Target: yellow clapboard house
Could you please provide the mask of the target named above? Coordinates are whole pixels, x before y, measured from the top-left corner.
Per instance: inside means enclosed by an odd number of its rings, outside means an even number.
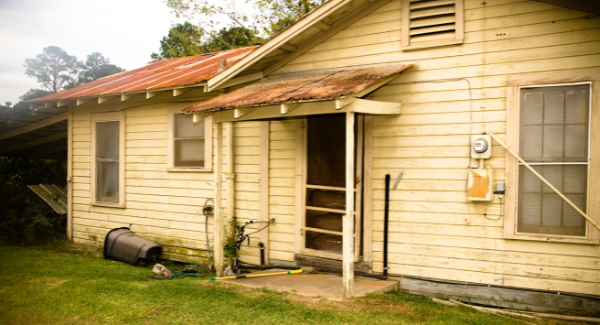
[[[262,242],[264,258],[272,265],[315,265],[344,271],[346,295],[351,296],[354,275],[384,273],[384,246],[385,174],[390,174],[387,268],[388,278],[398,280],[401,288],[417,294],[468,298],[474,302],[535,309],[600,309],[600,231],[592,224],[600,221],[600,6],[592,1],[454,0],[330,0],[261,46],[161,61],[32,101],[39,113],[34,119],[0,127],[1,154],[58,157],[68,160],[68,235],[74,242],[101,246],[108,230],[133,224],[132,231],[166,246],[164,256],[178,261],[206,262],[207,248],[222,256],[224,239],[232,216],[258,230],[274,217],[276,221],[241,247],[240,260],[259,265]],[[586,219],[514,157],[499,142],[508,146],[586,215]],[[202,207],[214,203],[216,215],[205,218]],[[215,259],[218,274],[226,261]]]

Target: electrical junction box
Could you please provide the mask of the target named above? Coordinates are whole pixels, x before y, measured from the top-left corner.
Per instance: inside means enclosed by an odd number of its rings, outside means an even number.
[[[485,169],[468,169],[467,190],[467,197],[468,201],[492,201],[493,197],[493,168],[489,168]]]
[[[492,146],[491,143],[491,136],[487,135],[473,135],[471,138],[471,157],[477,159],[487,159],[491,157]]]

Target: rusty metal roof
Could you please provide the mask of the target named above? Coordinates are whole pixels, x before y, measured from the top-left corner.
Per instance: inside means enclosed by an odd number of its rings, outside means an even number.
[[[144,67],[111,75],[70,89],[33,100],[30,102],[41,102],[54,100],[71,99],[104,95],[115,95],[126,93],[153,90],[158,90],[165,88],[190,85],[199,83],[208,80],[219,72],[219,61],[226,58],[227,66],[230,66],[256,48],[256,46],[241,48],[178,58],[169,59],[152,62]]]
[[[308,100],[317,100],[337,98],[359,92],[391,76],[410,68],[413,64],[400,65],[320,72],[286,77],[263,81],[185,108],[184,111],[189,112],[212,111],[242,107],[268,105],[286,102],[292,102]]]

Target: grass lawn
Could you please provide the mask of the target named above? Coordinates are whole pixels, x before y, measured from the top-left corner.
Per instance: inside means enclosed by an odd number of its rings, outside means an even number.
[[[267,289],[257,290],[202,279],[152,280],[151,268],[139,268],[122,263],[104,260],[100,257],[97,250],[84,248],[68,243],[58,242],[50,245],[21,247],[11,246],[0,246],[0,324],[299,324],[525,324],[524,320],[481,313],[465,307],[452,307],[436,303],[426,298],[398,292],[384,295],[376,295],[343,302],[336,302],[318,298],[301,297],[292,293],[278,293]],[[536,324],[568,324],[564,322],[535,320]]]

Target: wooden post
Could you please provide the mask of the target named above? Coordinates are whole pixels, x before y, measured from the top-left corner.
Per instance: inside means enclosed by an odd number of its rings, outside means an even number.
[[[214,265],[217,277],[223,277],[223,266],[224,244],[223,240],[224,230],[224,215],[222,207],[222,168],[223,156],[222,158],[223,150],[223,123],[215,123],[216,131],[215,162],[214,174],[215,178],[215,202],[214,225]]]
[[[346,113],[346,213],[343,217],[343,274],[344,298],[352,298],[354,293],[354,191],[355,181],[354,164],[355,124],[355,113]]]
[[[234,143],[234,135],[233,131],[234,125],[231,121],[225,124],[226,130],[226,150],[227,148],[226,157],[226,164],[225,176],[227,187],[226,208],[225,213],[223,216],[223,222],[228,242],[231,239],[235,237],[231,221],[235,214],[235,184],[234,161],[234,151],[233,147]],[[233,259],[231,256],[227,261],[230,266],[233,262]]]
[[[73,126],[73,108],[71,104],[68,108],[68,131],[67,139],[68,143],[67,166],[67,236],[69,240],[73,240],[73,177],[73,138],[72,134]]]
[[[270,218],[269,213],[269,144],[270,138],[269,134],[270,130],[270,121],[260,121],[260,164],[259,207],[259,221],[263,221],[259,225],[260,228],[266,227]],[[269,227],[268,227],[259,233],[259,239],[264,245],[262,248],[264,256],[265,264],[268,265],[269,255]]]

